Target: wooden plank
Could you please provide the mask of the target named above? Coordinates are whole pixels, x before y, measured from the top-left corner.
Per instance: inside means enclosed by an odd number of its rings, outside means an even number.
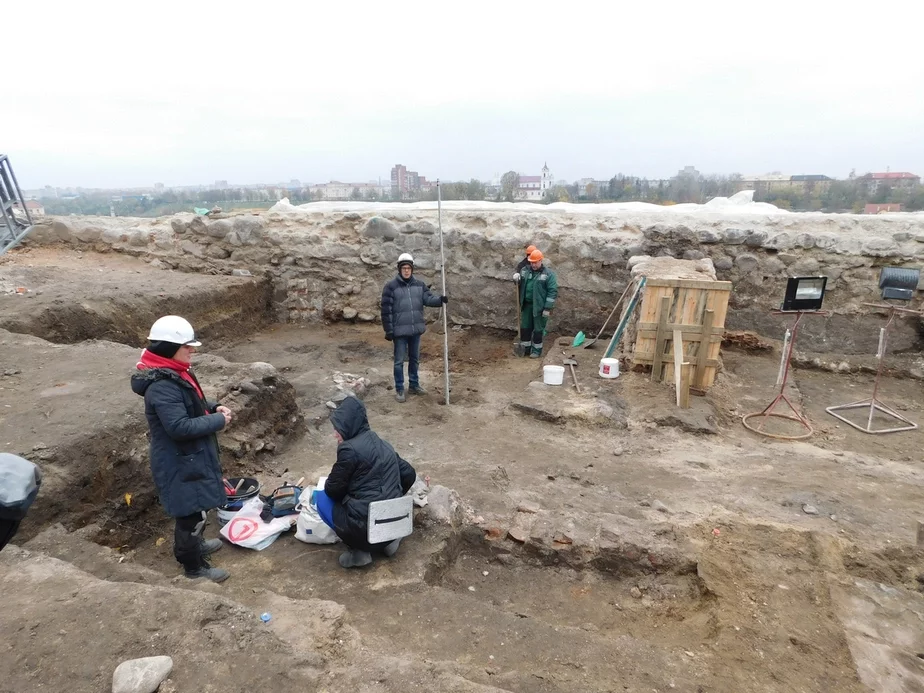
[[[679,329],[679,326],[669,324],[666,328],[668,332],[672,332],[676,329],[682,332],[682,336],[685,343],[690,342],[694,342],[699,343],[702,339],[702,335],[699,329],[691,330],[688,325],[686,329]],[[657,329],[648,329],[639,331],[639,335],[647,339],[654,339],[657,333]],[[710,340],[712,344],[721,343],[721,336],[713,331]]]
[[[652,352],[641,354],[633,354],[632,360],[633,364],[642,365],[649,365],[653,364],[654,356]],[[707,359],[706,364],[707,368],[718,366],[718,360],[714,359]],[[663,363],[663,357],[662,359],[662,365]]]
[[[681,408],[685,409],[690,407],[690,390],[691,372],[692,364],[688,362],[683,362],[680,368],[681,372],[680,385],[678,396],[678,403]]]
[[[707,309],[704,313],[701,336],[697,349],[695,379],[694,386],[703,390],[706,386],[706,363],[709,356],[707,352],[711,349],[712,332],[712,328],[714,317],[714,310]]]
[[[728,281],[700,280],[664,279],[648,277],[646,286],[654,287],[689,288],[694,289],[717,290],[731,291],[732,287],[732,283]]]
[[[678,330],[673,330],[673,351],[674,373],[674,378],[676,394],[676,403],[680,407],[681,394],[681,366],[683,362],[683,344],[682,333]]]
[[[724,292],[715,292],[709,297],[713,300],[710,308],[714,311],[714,315],[712,328],[714,333],[721,335],[724,330],[728,307],[730,293]],[[704,387],[707,388],[711,386],[715,379],[717,371],[716,367],[707,366],[704,381]],[[721,348],[721,341],[713,341],[706,356],[710,359],[718,360]]]
[[[655,342],[654,354],[652,364],[651,380],[654,382],[661,382],[662,378],[662,360],[664,352],[664,346],[668,333],[666,326],[668,323],[671,299],[667,296],[662,296],[660,303],[660,311],[658,327]]]

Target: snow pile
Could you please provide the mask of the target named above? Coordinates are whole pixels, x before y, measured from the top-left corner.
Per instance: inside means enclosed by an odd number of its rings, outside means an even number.
[[[717,197],[704,204],[687,203],[674,205],[660,205],[642,202],[603,203],[594,204],[554,203],[548,205],[528,202],[454,201],[442,202],[442,208],[447,211],[466,212],[483,211],[558,212],[582,214],[613,215],[626,212],[638,212],[664,214],[725,214],[729,213],[760,216],[793,214],[771,204],[753,201],[754,191],[748,190],[737,193],[731,197]],[[269,209],[270,212],[295,213],[410,211],[436,211],[438,202],[401,203],[397,202],[314,202],[298,205],[291,204],[288,198],[283,198]]]

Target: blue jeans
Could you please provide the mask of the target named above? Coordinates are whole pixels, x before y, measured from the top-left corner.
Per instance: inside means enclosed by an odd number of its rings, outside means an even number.
[[[318,489],[315,494],[315,501],[318,512],[323,522],[333,529],[334,525],[333,516],[332,518],[334,502],[326,493],[323,489]]]
[[[420,355],[420,335],[406,337],[394,337],[393,341],[394,349],[394,376],[396,392],[404,392],[404,359],[408,358],[408,372],[409,388],[415,388],[419,386],[418,370]]]

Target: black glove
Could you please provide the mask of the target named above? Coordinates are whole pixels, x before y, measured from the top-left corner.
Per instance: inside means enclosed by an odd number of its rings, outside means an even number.
[[[447,304],[448,302],[448,296],[446,295],[442,295],[440,298],[442,304]]]
[[[393,333],[389,332],[390,333],[386,333],[385,336],[386,340],[390,342],[392,341],[394,336]]]

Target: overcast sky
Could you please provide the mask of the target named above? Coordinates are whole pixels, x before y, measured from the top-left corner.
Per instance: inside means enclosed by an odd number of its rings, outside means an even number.
[[[6,70],[0,100],[0,152],[8,153],[24,189],[46,185],[100,187],[163,184],[278,182],[296,178],[304,183],[385,179],[396,162],[434,179],[488,179],[509,169],[536,175],[546,160],[556,179],[608,178],[618,172],[666,178],[688,164],[705,173],[822,173],[838,177],[875,170],[924,172],[924,6],[917,0],[862,5],[822,0],[758,2],[515,2],[508,0],[453,2],[227,2],[14,2],[4,7],[4,58],[17,60],[16,79]]]

